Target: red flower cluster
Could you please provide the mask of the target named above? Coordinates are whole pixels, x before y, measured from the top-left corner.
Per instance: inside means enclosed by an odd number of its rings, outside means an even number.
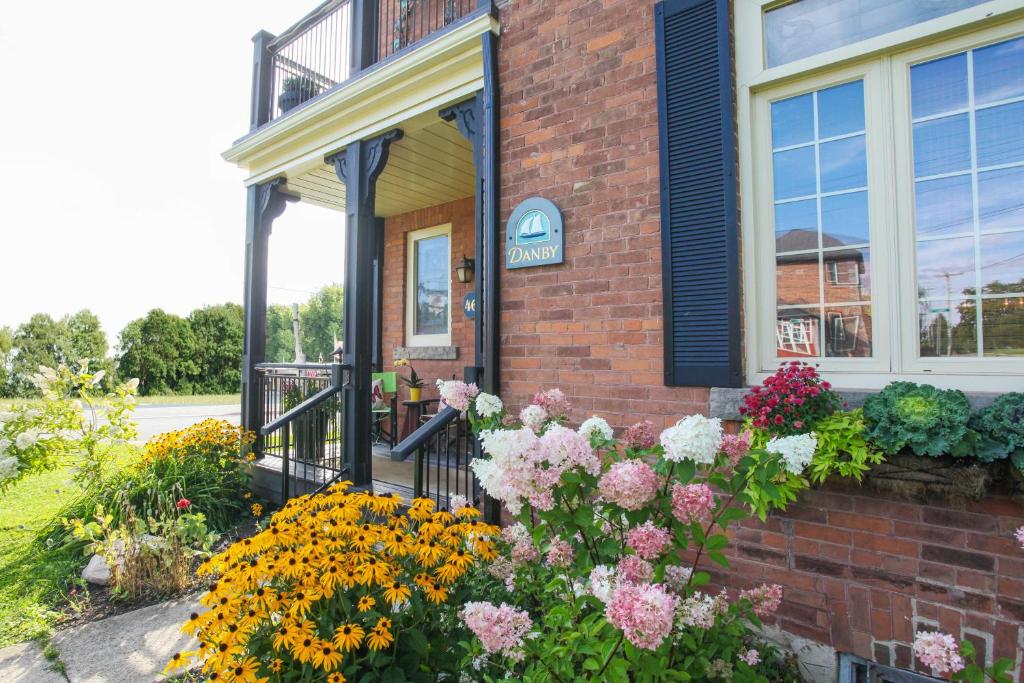
[[[800,361],[792,361],[781,366],[775,374],[764,380],[762,386],[752,388],[744,399],[744,405],[740,407],[740,413],[751,418],[754,427],[768,430],[775,435],[787,435],[810,432],[817,421],[831,414],[841,407],[841,401],[828,382],[821,379],[814,367]]]

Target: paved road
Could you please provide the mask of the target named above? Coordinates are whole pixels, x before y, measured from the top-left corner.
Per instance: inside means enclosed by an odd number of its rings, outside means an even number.
[[[223,405],[137,405],[133,416],[138,421],[139,443],[144,442],[153,436],[164,432],[181,429],[208,418],[223,419],[236,424],[240,423],[240,407],[238,403]]]

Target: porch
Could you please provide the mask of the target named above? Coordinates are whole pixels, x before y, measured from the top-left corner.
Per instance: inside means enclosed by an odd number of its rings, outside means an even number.
[[[358,486],[397,493],[403,497],[430,495],[442,506],[455,494],[478,497],[469,466],[476,444],[456,411],[442,410],[400,440],[373,441],[381,426],[370,405],[373,373],[390,370],[399,354],[421,354],[436,338],[447,341],[427,355],[434,378],[465,377],[493,391],[496,387],[498,238],[497,234],[495,21],[490,1],[452,0],[411,3],[383,0],[329,0],[279,36],[262,32],[255,37],[251,130],[223,155],[248,172],[242,422],[259,435],[256,485],[269,498],[283,499],[320,490],[342,478]],[[273,222],[292,202],[303,202],[339,213],[338,228],[345,230],[345,253],[338,256],[338,272],[344,274],[344,320],[339,351],[332,365],[265,364],[268,259]],[[405,233],[446,223],[446,254],[423,252],[423,262],[409,260],[414,248]],[[430,310],[448,326],[417,335],[416,307],[425,290],[418,274],[422,268],[433,273]],[[454,283],[453,266],[462,255],[475,265],[474,281]],[[453,322],[453,310],[460,312],[463,295],[476,301],[476,319]],[[468,207],[458,220],[443,217],[453,207]],[[399,416],[390,416],[389,433],[400,433]]]

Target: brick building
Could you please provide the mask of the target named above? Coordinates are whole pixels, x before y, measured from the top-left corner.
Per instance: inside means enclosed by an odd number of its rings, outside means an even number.
[[[388,371],[394,358],[410,358],[427,379],[469,376],[516,407],[542,388],[560,386],[574,403],[576,421],[598,412],[620,427],[645,417],[664,427],[695,411],[735,420],[738,396],[790,357],[812,360],[837,388],[861,395],[899,378],[965,389],[978,404],[1024,383],[1024,9],[1018,0],[880,1],[768,0],[435,0],[331,0],[279,35],[256,35],[251,129],[224,156],[249,171],[244,416],[251,428],[267,423],[260,374],[270,225],[288,201],[305,201],[346,214],[344,372],[343,397],[369,395],[372,371]],[[1024,638],[1024,561],[1008,534],[1024,520],[1022,504],[1000,496],[963,506],[890,499],[861,490],[813,490],[786,513],[740,531],[730,581],[737,585],[776,580],[788,589],[777,626],[807,653],[818,681],[853,675],[833,657],[842,652],[886,666],[913,668],[909,648],[914,629],[930,625],[976,641],[983,657],[1014,657],[1019,682]],[[554,202],[562,228],[558,263],[509,268],[505,248],[534,234],[509,219],[535,196]],[[361,400],[345,400],[343,459],[358,482],[382,482],[367,426],[372,418]],[[397,432],[411,406],[401,406],[390,427]],[[465,256],[472,268],[468,281],[455,275]]]

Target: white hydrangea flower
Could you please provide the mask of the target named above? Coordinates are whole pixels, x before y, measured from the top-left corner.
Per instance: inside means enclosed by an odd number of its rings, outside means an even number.
[[[467,497],[461,494],[457,494],[450,497],[449,502],[449,509],[451,512],[455,512],[463,508],[468,506],[469,502]]]
[[[479,415],[486,418],[498,414],[503,408],[503,404],[501,400],[498,396],[491,394],[482,392],[476,398],[476,409]]]
[[[816,434],[811,433],[772,438],[766,446],[766,451],[781,454],[783,459],[786,470],[794,474],[800,474],[812,460],[817,444]]]
[[[4,456],[10,447],[12,443],[11,439],[5,438],[0,438],[0,456]]]
[[[543,407],[532,404],[522,409],[520,413],[520,419],[526,427],[537,433],[542,429],[544,421],[548,418],[547,413]]]
[[[720,418],[709,418],[696,413],[681,420],[676,425],[661,432],[660,441],[665,450],[665,458],[670,461],[677,462],[684,460],[690,460],[698,464],[712,464],[718,454],[723,432]]]
[[[591,594],[603,603],[607,603],[611,598],[614,586],[615,569],[607,565],[597,565],[591,572],[589,578],[589,590]]]
[[[607,421],[597,416],[594,416],[584,421],[577,432],[589,440],[595,431],[600,433],[604,439],[609,440],[613,439],[613,431]]]
[[[24,450],[36,444],[38,440],[38,436],[35,432],[28,430],[23,432],[16,437],[15,444],[19,450]]]
[[[132,378],[125,384],[126,388],[132,391],[137,390],[140,381],[139,378]]]
[[[15,458],[8,456],[6,457],[0,457],[0,481],[12,478],[17,474],[19,463]]]

